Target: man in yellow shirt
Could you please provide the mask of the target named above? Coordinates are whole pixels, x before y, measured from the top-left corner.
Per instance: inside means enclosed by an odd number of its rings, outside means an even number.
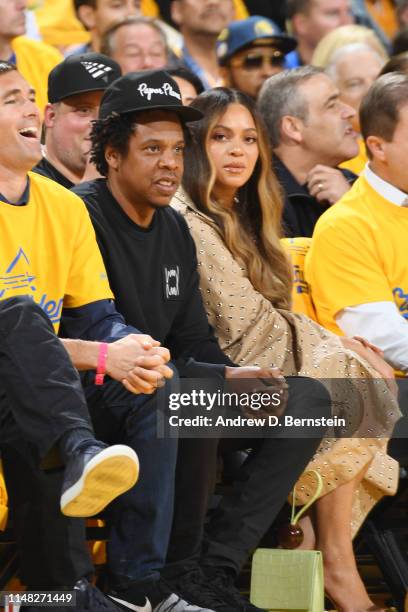
[[[314,231],[311,249],[306,259],[306,280],[310,284],[318,320],[324,326],[339,334],[363,336],[383,350],[385,358],[395,369],[408,373],[408,270],[407,266],[408,220],[408,176],[406,170],[406,161],[408,154],[408,76],[392,73],[381,77],[375,82],[361,105],[360,120],[369,160],[363,174],[343,197],[319,219]]]
[[[35,88],[39,108],[44,108],[47,101],[47,81],[49,72],[63,59],[60,53],[54,48],[44,43],[32,40],[25,36],[25,10],[27,6],[27,0],[0,0],[0,60],[8,61],[17,65],[18,69],[22,75]]]

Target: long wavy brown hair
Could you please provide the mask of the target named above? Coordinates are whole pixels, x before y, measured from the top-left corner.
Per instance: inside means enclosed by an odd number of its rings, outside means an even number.
[[[248,277],[256,290],[273,303],[275,307],[289,309],[291,304],[291,292],[292,276],[290,263],[280,243],[281,229],[282,201],[280,189],[272,169],[270,147],[266,129],[254,103],[248,96],[238,91],[220,87],[204,92],[194,100],[191,106],[203,111],[204,119],[190,124],[190,137],[185,154],[185,170],[183,184],[186,191],[198,209],[212,218],[217,225],[228,248],[234,257],[242,262],[247,271]],[[253,174],[245,185],[237,191],[237,203],[231,208],[224,208],[211,197],[217,173],[208,154],[208,145],[213,129],[231,104],[240,104],[248,110],[254,119],[258,138],[259,155]]]

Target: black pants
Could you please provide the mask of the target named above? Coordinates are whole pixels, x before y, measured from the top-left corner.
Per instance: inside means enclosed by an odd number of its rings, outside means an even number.
[[[0,301],[0,436],[1,443],[9,442],[28,441],[32,449],[42,459],[65,432],[79,427],[87,429],[93,434],[87,407],[78,374],[74,368],[63,345],[56,336],[48,318],[43,312],[30,298],[16,297]]]
[[[407,446],[408,430],[408,378],[397,378],[396,380],[399,392],[399,404],[400,410],[403,416],[395,426],[392,439],[391,439],[388,447],[388,451],[391,456],[400,462],[401,465],[406,468],[408,467],[408,450]]]
[[[77,428],[88,429],[92,438],[93,434],[87,407],[79,377],[62,344],[56,336],[48,318],[30,298],[18,297],[0,301],[0,444],[11,512],[21,555],[22,577],[27,578],[33,573],[53,576],[56,584],[65,584],[65,578],[75,574],[76,579],[92,572],[93,568],[85,544],[85,522],[80,519],[66,519],[60,512],[59,505],[63,468],[48,473],[39,469],[40,462],[65,432]],[[68,546],[75,542],[79,549],[76,559],[64,554]],[[62,522],[67,526],[56,538],[54,529],[49,528]],[[34,547],[29,545],[32,533],[41,534]],[[38,588],[49,586],[38,581]]]
[[[39,458],[44,456],[61,435],[70,428],[87,427],[93,437],[88,414],[89,407],[94,420],[97,437],[110,443],[121,442],[130,445],[138,454],[142,471],[137,485],[111,504],[108,523],[110,530],[108,551],[109,569],[118,583],[149,577],[156,578],[165,561],[171,527],[177,446],[177,439],[156,440],[156,412],[160,404],[167,405],[166,396],[173,381],[153,395],[134,395],[126,391],[122,384],[108,379],[102,387],[95,387],[91,376],[86,403],[81,382],[64,348],[54,333],[48,319],[32,300],[17,299],[1,303],[0,322],[0,388],[4,378],[7,393],[0,404],[2,455],[12,517],[20,552],[20,578],[31,589],[70,587],[79,579],[94,572],[86,544],[85,522],[81,519],[64,517],[60,511],[60,501],[63,467],[45,471],[39,468]],[[34,440],[29,445],[23,438]]]
[[[189,567],[199,561],[205,565],[227,567],[237,575],[249,555],[269,528],[282,507],[294,485],[317,449],[324,434],[324,429],[314,429],[307,433],[303,430],[302,437],[286,438],[287,432],[276,429],[276,437],[252,440],[242,439],[215,440],[211,439],[180,439],[176,479],[175,509],[172,533],[168,554],[168,566],[164,573],[170,576],[185,572]],[[253,448],[250,456],[240,469],[231,495],[224,496],[208,526],[203,551],[204,522],[209,500],[214,486],[218,447],[222,450]],[[285,413],[297,417],[329,417],[331,413],[329,394],[320,382],[306,378],[288,378],[289,400]]]

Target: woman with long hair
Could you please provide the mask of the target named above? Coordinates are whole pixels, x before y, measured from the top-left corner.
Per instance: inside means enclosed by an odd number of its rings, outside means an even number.
[[[278,366],[286,377],[300,375],[323,379],[331,394],[335,412],[344,411],[359,422],[352,438],[327,438],[308,467],[319,470],[324,482],[323,494],[316,503],[311,521],[316,540],[308,542],[323,551],[326,591],[340,612],[360,612],[379,610],[370,599],[358,573],[352,547],[352,538],[374,504],[385,494],[394,494],[397,481],[397,465],[386,453],[386,440],[366,437],[374,431],[389,431],[399,414],[392,369],[384,362],[376,349],[361,340],[339,338],[306,317],[291,312],[291,266],[280,243],[281,199],[279,187],[272,172],[269,145],[264,126],[253,102],[241,92],[218,87],[200,95],[191,105],[204,112],[204,118],[191,126],[191,138],[186,151],[186,165],[183,187],[172,203],[185,217],[196,244],[202,294],[206,311],[224,352],[238,365]],[[297,485],[298,497],[304,503],[315,487],[312,476],[305,474]],[[333,383],[339,379],[355,386],[358,392],[344,396],[344,388]]]

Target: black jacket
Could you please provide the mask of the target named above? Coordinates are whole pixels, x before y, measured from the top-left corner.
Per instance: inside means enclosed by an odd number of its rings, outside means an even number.
[[[274,156],[273,166],[279,182],[283,190],[284,194],[283,227],[285,236],[290,237],[311,237],[316,223],[319,218],[330,206],[329,204],[322,204],[310,195],[305,185],[300,185],[288,169],[278,157]],[[350,171],[343,169],[339,169],[351,186],[358,177]]]

